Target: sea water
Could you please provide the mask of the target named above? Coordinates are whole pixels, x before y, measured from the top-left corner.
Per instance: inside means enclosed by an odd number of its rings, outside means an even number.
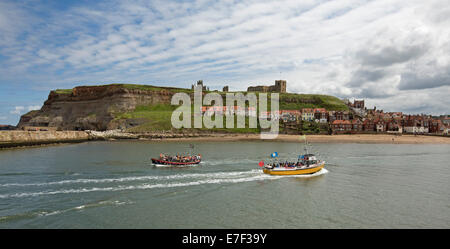
[[[333,144],[321,143],[313,144],[308,150],[327,162],[324,169],[312,175],[302,176],[274,176],[263,174],[258,164],[262,160],[269,163],[271,152],[278,152],[281,159],[295,160],[303,150],[302,143],[271,142],[184,142],[115,141],[111,142],[91,142],[67,145],[5,150],[0,151],[0,228],[450,228],[450,145],[384,144]],[[151,164],[150,157],[157,157],[161,153],[186,153],[191,151],[190,144],[194,144],[194,151],[203,155],[203,163],[194,167],[156,167]]]

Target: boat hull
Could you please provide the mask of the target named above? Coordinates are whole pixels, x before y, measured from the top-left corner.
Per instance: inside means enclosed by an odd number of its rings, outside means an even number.
[[[320,164],[320,165],[313,167],[301,169],[287,169],[289,168],[283,169],[277,169],[277,170],[265,168],[263,170],[264,173],[272,175],[300,175],[311,174],[315,173],[319,171],[324,167],[325,163]]]
[[[154,165],[159,165],[176,166],[183,166],[196,165],[200,163],[201,161],[202,160],[198,160],[190,162],[178,162],[166,161],[153,158],[151,159]]]

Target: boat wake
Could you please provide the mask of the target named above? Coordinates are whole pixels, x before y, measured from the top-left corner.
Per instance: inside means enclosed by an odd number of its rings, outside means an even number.
[[[39,217],[56,215],[66,213],[72,211],[81,211],[85,209],[92,208],[107,206],[120,206],[124,205],[133,204],[133,202],[128,201],[110,200],[101,201],[92,203],[89,203],[82,205],[70,208],[50,211],[48,210],[38,210],[21,213],[10,215],[0,217],[0,223],[5,222],[16,220],[27,219]]]
[[[77,185],[70,188],[54,189],[50,189],[42,191],[10,193],[6,194],[0,194],[0,199],[11,198],[32,197],[48,195],[67,194],[97,192],[128,191],[131,190],[144,190],[162,188],[169,188],[184,187],[208,184],[224,184],[248,182],[254,181],[271,180],[285,178],[305,178],[312,177],[324,174],[328,172],[325,168],[313,174],[309,175],[275,176],[265,174],[259,169],[253,169],[248,171],[232,171],[226,172],[198,173],[182,174],[163,176],[142,176],[115,178],[91,179],[80,179],[68,180],[40,183],[28,183],[24,184],[12,183],[0,185],[2,187],[17,187],[42,186],[51,188],[56,186]],[[118,183],[121,185],[105,186],[101,185],[110,183]],[[95,184],[95,186],[80,186],[80,184]]]

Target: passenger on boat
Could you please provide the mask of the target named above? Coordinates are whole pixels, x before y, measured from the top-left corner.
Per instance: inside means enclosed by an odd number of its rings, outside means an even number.
[[[160,156],[160,160],[172,162],[189,162],[196,161],[201,159],[201,156],[199,155],[188,155],[188,156],[177,154],[176,156],[172,156],[165,154],[161,153]]]

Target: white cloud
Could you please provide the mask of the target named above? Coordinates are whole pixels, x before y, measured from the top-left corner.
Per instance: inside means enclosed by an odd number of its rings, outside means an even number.
[[[37,110],[38,110],[42,107],[38,105],[31,105],[33,106],[28,106],[28,111]]]
[[[27,107],[21,106],[15,106],[13,111],[12,109],[10,112],[10,114],[14,114],[19,115],[23,114],[27,111],[38,110],[42,107],[38,105],[31,105]]]
[[[32,14],[26,15],[26,10],[13,3],[9,3],[17,15],[17,24],[10,22],[3,29],[8,32],[8,43],[0,43],[0,52],[9,59],[0,60],[0,72],[8,80],[39,82],[55,85],[59,84],[128,82],[133,83],[169,84],[188,88],[195,80],[204,79],[206,84],[216,85],[225,84],[237,90],[245,90],[249,84],[272,84],[275,79],[284,77],[288,82],[288,91],[331,94],[340,97],[354,97],[365,98],[384,107],[409,109],[413,105],[422,111],[427,106],[429,112],[445,112],[449,109],[442,105],[445,101],[430,97],[436,89],[448,93],[448,82],[450,63],[450,28],[449,8],[445,1],[356,0],[334,1],[307,1],[289,0],[257,1],[252,0],[244,2],[224,1],[209,2],[201,1],[180,2],[172,1],[132,1],[100,4],[86,7],[80,6],[54,12],[44,19]],[[401,96],[411,99],[415,104],[404,106],[396,104]],[[7,17],[7,12],[0,10],[0,21]],[[26,31],[21,38],[19,30]],[[414,98],[419,92],[422,98]],[[422,105],[426,99],[428,105]]]
[[[24,113],[22,112],[26,109],[25,108],[24,106],[15,106],[14,110],[10,111],[11,114],[19,114]]]

